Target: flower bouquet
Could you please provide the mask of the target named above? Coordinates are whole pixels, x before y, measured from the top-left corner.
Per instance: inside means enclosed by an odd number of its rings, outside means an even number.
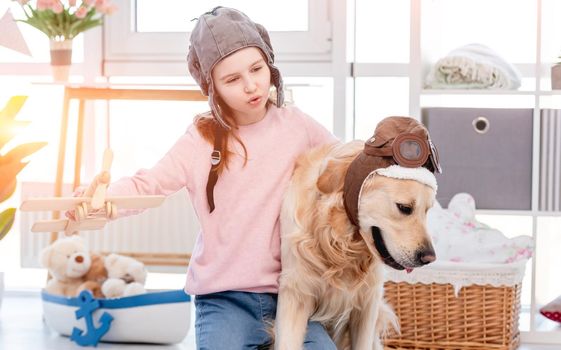
[[[38,0],[34,1],[26,0],[17,0],[22,7],[26,18],[19,21],[28,24],[36,28],[45,34],[50,39],[51,59],[51,64],[53,68],[53,74],[55,81],[66,81],[68,77],[71,62],[72,46],[72,39],[82,32],[102,24],[102,20],[104,16],[112,13],[116,10],[116,6],[109,0],[81,0],[83,1],[71,0],[64,1],[58,0]]]

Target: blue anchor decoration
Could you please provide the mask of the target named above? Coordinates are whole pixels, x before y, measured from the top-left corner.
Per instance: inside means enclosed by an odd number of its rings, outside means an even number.
[[[109,330],[112,322],[114,318],[107,312],[103,313],[99,320],[100,327],[96,328],[93,321],[93,312],[99,308],[100,308],[100,304],[99,300],[93,298],[91,293],[85,289],[78,296],[80,307],[75,313],[77,320],[84,317],[86,322],[87,330],[85,334],[82,334],[84,331],[74,326],[70,339],[81,346],[97,346],[100,340]]]

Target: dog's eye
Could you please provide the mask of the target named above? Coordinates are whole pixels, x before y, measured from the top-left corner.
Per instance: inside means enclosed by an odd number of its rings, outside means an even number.
[[[412,214],[413,210],[414,209],[410,206],[409,206],[402,204],[396,203],[397,207],[401,213],[405,215],[409,215]]]

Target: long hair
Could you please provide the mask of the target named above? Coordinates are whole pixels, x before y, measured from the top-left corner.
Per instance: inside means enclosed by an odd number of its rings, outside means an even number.
[[[244,152],[244,162],[243,166],[247,165],[248,155],[247,148],[237,133],[239,126],[233,116],[233,110],[229,107],[215,90],[214,95],[223,120],[230,126],[230,130],[223,129],[225,135],[222,139],[222,143],[221,147],[222,153],[222,158],[217,169],[218,174],[221,174],[224,168],[228,169],[228,165],[235,153],[230,150],[228,146],[231,138],[236,141],[241,145]],[[211,111],[195,117],[194,122],[197,129],[204,139],[214,146],[215,135],[214,131],[216,127],[221,127],[216,120]],[[276,104],[276,94],[278,93],[275,86],[273,97],[272,92],[269,88],[269,97],[266,104],[266,110],[272,104]],[[266,63],[268,58],[261,49],[258,50]],[[270,82],[272,79],[271,66],[267,63],[270,75]]]
[[[231,108],[225,104],[218,94],[216,94],[216,100],[220,109],[223,120],[231,127],[230,130],[223,129],[224,135],[221,146],[222,154],[222,158],[217,169],[218,174],[221,174],[223,170],[228,168],[228,165],[235,153],[230,150],[229,145],[230,139],[238,142],[242,146],[244,153],[244,166],[246,165],[248,157],[247,148],[239,136],[237,131],[239,127],[233,115]],[[214,146],[215,134],[214,129],[221,127],[211,112],[210,112],[195,116],[194,123],[197,129],[204,139]]]

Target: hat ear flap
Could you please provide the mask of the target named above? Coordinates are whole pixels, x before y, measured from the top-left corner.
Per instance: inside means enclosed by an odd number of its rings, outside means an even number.
[[[255,25],[261,37],[267,46],[268,50],[268,55],[270,55],[272,61],[274,62],[274,54],[273,49],[269,35],[266,29],[261,25],[257,23],[255,23]]]

